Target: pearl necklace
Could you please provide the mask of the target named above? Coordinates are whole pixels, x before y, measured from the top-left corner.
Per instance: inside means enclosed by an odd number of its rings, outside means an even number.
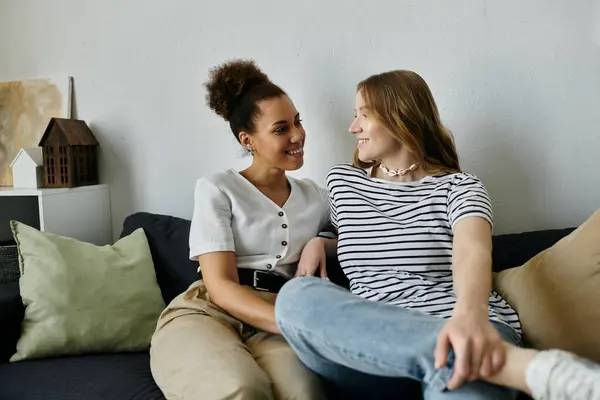
[[[414,171],[419,167],[419,163],[414,163],[416,164],[413,164],[409,167],[405,169],[393,169],[391,170],[384,166],[384,165],[380,164],[379,167],[384,173],[385,174],[392,177],[397,176],[402,176],[409,172],[410,171]]]

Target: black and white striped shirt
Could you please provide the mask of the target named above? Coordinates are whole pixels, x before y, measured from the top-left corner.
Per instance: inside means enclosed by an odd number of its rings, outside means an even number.
[[[370,177],[370,171],[357,168],[343,163],[333,168],[326,177],[330,198],[332,223],[338,232],[338,257],[342,268],[349,279],[351,292],[370,300],[383,302],[421,311],[428,314],[446,318],[451,316],[456,300],[453,289],[452,263],[453,225],[465,217],[479,216],[493,224],[491,203],[485,187],[476,176],[466,173],[454,173],[433,177],[429,176],[417,182],[394,182]],[[499,294],[492,290],[489,300],[489,319],[510,325],[518,334],[522,333],[518,315]]]

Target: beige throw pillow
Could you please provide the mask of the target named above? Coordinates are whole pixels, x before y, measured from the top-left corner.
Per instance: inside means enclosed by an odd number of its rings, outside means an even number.
[[[527,341],[537,349],[559,348],[570,351],[600,363],[600,209],[577,229],[550,248],[537,255],[522,266],[503,271],[495,276],[495,288],[516,310],[519,314]]]

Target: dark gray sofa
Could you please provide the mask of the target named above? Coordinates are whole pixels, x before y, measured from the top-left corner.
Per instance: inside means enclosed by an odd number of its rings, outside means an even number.
[[[15,349],[24,312],[20,297],[17,283],[0,285],[0,400],[142,400],[165,399],[155,384],[149,369],[149,356],[147,352],[139,353],[104,354],[54,358],[13,363],[7,362]],[[196,264],[188,259],[188,238],[190,221],[169,216],[146,213],[136,213],[125,219],[121,237],[126,236],[139,227],[144,228],[150,244],[158,282],[166,303],[187,288],[190,283],[197,279]],[[493,258],[495,271],[520,265],[542,250],[549,247],[574,229],[573,228],[550,230],[495,236]],[[353,380],[356,384],[350,393],[344,393],[328,384],[331,398],[397,398],[418,399],[420,390],[416,382],[358,376]],[[335,260],[329,260],[328,267],[330,279],[343,286],[347,286],[347,282]]]

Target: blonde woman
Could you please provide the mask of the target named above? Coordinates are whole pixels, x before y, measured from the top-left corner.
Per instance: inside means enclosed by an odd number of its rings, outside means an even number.
[[[425,81],[416,73],[409,71],[392,71],[369,77],[358,85],[355,106],[356,116],[349,129],[356,139],[357,147],[353,164],[335,166],[326,177],[331,206],[331,219],[338,232],[337,239],[315,238],[304,249],[300,263],[308,273],[324,263],[326,250],[336,250],[343,270],[350,282],[350,293],[322,279],[307,277],[295,279],[284,286],[276,304],[276,321],[284,336],[308,367],[342,386],[350,384],[348,377],[361,373],[379,376],[411,378],[421,382],[425,400],[515,399],[519,388],[539,399],[583,399],[600,398],[600,373],[575,360],[572,355],[558,351],[537,352],[520,348],[521,328],[518,316],[506,301],[492,289],[492,206],[487,192],[479,177],[461,170],[456,149],[450,134],[442,125],[434,99]]]

